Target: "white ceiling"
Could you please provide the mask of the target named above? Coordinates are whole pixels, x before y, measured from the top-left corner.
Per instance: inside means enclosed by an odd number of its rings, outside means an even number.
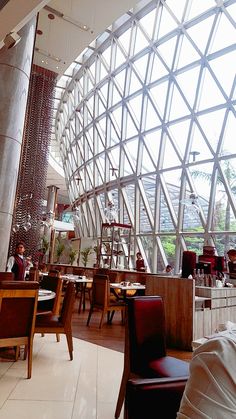
[[[50,1],[44,0],[4,0],[0,0],[0,45],[6,34],[14,30],[19,30],[34,15],[39,12],[38,23],[37,29],[43,32],[37,35],[35,45],[34,63],[62,75],[70,65],[78,56],[96,37],[110,26],[116,19],[135,6],[138,0],[54,0]],[[53,184],[59,187],[58,196],[58,201],[68,203],[68,195],[64,179],[49,165],[47,180],[47,186]],[[55,17],[51,20],[49,14],[51,14]],[[3,6],[1,10],[1,2]]]

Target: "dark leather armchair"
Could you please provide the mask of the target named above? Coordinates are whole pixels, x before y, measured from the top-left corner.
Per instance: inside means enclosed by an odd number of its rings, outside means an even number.
[[[165,323],[164,306],[162,297],[156,296],[140,296],[127,299],[126,333],[125,340],[124,369],[115,414],[115,418],[119,417],[123,402],[126,394],[127,402],[125,405],[125,409],[132,406],[137,393],[141,393],[143,398],[142,412],[150,408],[143,402],[149,398],[154,400],[158,396],[153,397],[154,392],[154,387],[156,393],[162,388],[167,391],[168,385],[172,386],[176,387],[175,379],[178,382],[180,378],[182,383],[176,395],[178,402],[180,402],[183,390],[189,374],[189,363],[167,355],[165,339]],[[130,381],[127,387],[128,380],[141,379],[141,383]],[[156,409],[159,409],[158,403],[155,402]],[[179,411],[174,408],[175,414]],[[149,418],[145,413],[143,417]],[[163,387],[163,379],[166,385]],[[143,379],[147,380],[144,383]],[[167,383],[170,379],[170,384]]]

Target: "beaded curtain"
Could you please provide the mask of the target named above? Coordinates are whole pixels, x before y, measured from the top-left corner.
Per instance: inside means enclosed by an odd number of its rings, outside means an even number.
[[[47,174],[50,140],[50,135],[52,120],[53,99],[55,88],[57,74],[53,72],[35,65],[33,65],[30,79],[29,90],[25,121],[24,132],[21,155],[13,218],[12,230],[9,249],[9,254],[14,254],[16,243],[20,240],[24,240],[26,247],[25,255],[31,255],[34,262],[38,260],[38,250],[40,246],[40,236],[43,205],[43,200],[45,199],[46,179]]]

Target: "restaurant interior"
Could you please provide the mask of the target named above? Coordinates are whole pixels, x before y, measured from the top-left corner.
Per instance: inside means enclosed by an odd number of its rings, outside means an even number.
[[[236,81],[235,72],[236,50],[236,0],[140,0],[50,0],[0,0],[0,268],[0,418],[46,419],[175,419],[234,418],[236,413],[236,145],[233,134],[236,130]]]

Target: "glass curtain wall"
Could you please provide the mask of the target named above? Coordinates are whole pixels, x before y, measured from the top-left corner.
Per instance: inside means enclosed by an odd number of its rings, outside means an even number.
[[[69,192],[71,202],[77,210],[76,224],[78,235],[86,237],[100,238],[101,224],[105,219],[108,203],[112,202],[116,211],[116,222],[132,224],[132,248],[131,269],[134,263],[135,254],[139,249],[146,260],[149,270],[154,273],[162,270],[167,263],[174,265],[177,273],[181,266],[182,252],[190,249],[201,255],[204,243],[215,246],[219,255],[224,255],[229,248],[236,246],[236,117],[236,78],[235,74],[236,52],[236,1],[194,0],[161,0],[142,3],[115,22],[76,60],[56,114],[56,134]]]

